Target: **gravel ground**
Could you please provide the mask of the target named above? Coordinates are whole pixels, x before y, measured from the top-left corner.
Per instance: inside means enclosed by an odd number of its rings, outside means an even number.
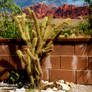
[[[92,85],[77,85],[79,84],[75,85],[75,88],[72,88],[71,91],[67,91],[70,92],[92,92]],[[20,89],[16,89],[16,91],[14,90],[1,90],[1,89],[0,87],[0,92],[29,92],[27,91],[29,90],[25,91],[25,89],[24,88]],[[53,91],[49,90],[47,91],[45,90],[40,92],[67,92],[65,91],[59,91],[61,90],[57,91]],[[37,90],[36,92],[38,92]]]
[[[92,92],[92,85],[77,85],[76,88],[71,88],[73,89],[69,92]],[[0,90],[0,92],[8,92],[10,91],[4,90]],[[9,92],[13,92],[15,91],[11,91]],[[22,92],[24,91],[20,91],[18,92]]]
[[[92,85],[76,85],[76,87],[74,88],[72,88],[71,92],[92,92]]]

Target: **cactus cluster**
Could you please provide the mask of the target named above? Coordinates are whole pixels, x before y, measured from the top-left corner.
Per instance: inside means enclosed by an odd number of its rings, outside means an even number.
[[[24,52],[20,50],[17,51],[17,53],[22,62],[24,62],[25,63],[27,72],[30,79],[30,84],[34,87],[40,86],[39,85],[42,78],[42,71],[41,67],[42,59],[48,55],[53,49],[53,42],[62,30],[59,30],[58,29],[64,24],[68,22],[68,19],[64,21],[59,24],[58,24],[53,27],[52,28],[51,22],[52,18],[51,16],[47,17],[46,16],[42,22],[39,22],[35,14],[32,10],[29,9],[31,8],[27,8],[29,14],[33,20],[34,22],[34,29],[33,27],[32,32],[33,37],[32,39],[30,38],[29,29],[30,31],[29,26],[27,22],[28,22],[25,14],[23,14],[20,16],[14,16],[15,21],[19,28],[19,30],[21,34],[22,39],[24,40],[27,46],[27,47]],[[54,35],[52,39],[51,37],[51,35],[55,33],[54,32],[55,30],[58,30],[58,31],[57,34]],[[31,19],[30,21],[32,21]],[[49,39],[50,37],[51,39]]]

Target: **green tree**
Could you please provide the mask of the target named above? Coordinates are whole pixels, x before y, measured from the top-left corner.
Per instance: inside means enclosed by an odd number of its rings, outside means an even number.
[[[0,37],[9,38],[15,38],[19,37],[19,35],[17,31],[18,31],[18,28],[15,24],[15,22],[13,18],[11,17],[18,14],[21,14],[22,13],[22,9],[17,5],[12,1],[14,0],[0,0]]]
[[[0,12],[4,12],[4,14],[8,11],[14,13],[12,14],[16,14],[21,12],[21,8],[17,5],[15,4],[13,0],[1,0],[0,3]]]

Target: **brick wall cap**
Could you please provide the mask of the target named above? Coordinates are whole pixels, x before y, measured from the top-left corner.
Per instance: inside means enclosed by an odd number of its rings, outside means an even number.
[[[60,42],[92,42],[92,38],[59,38],[55,41]],[[3,43],[8,43],[13,42],[15,43],[20,42],[25,42],[23,40],[19,38],[15,39],[11,38],[0,38],[0,43],[5,42]],[[50,40],[52,39],[47,39]]]

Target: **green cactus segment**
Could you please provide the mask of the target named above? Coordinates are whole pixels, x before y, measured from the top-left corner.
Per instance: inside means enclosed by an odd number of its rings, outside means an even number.
[[[33,20],[30,20],[31,21],[30,22],[34,21],[34,28],[32,29],[32,33],[33,37],[34,38],[30,39],[30,35],[29,33],[30,29],[27,23],[28,20],[29,22],[28,18],[26,18],[25,14],[24,14],[20,16],[14,16],[15,21],[19,28],[19,30],[21,34],[22,39],[26,42],[27,47],[28,48],[24,49],[24,52],[20,50],[17,51],[17,53],[19,57],[21,60],[21,62],[24,62],[26,67],[27,72],[29,76],[30,82],[33,87],[40,86],[40,82],[42,78],[42,71],[41,67],[42,59],[46,57],[53,49],[53,42],[62,30],[60,30],[58,29],[64,24],[68,22],[66,21],[64,21],[59,24],[57,24],[54,28],[51,24],[52,16],[46,17],[44,19],[40,24],[34,12],[29,9],[31,8],[27,8],[28,11],[30,16],[31,16]],[[52,38],[54,39],[49,40],[47,39],[51,38],[51,36],[54,32],[56,29],[60,31],[56,32],[58,33]]]

